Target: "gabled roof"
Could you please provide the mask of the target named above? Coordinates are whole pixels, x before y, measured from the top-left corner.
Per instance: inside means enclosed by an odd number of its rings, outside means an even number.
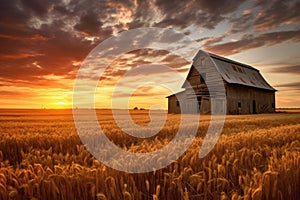
[[[210,58],[213,60],[216,65],[218,71],[222,77],[227,83],[243,85],[253,87],[267,90],[276,91],[274,88],[269,85],[260,73],[259,70],[249,65],[248,65],[231,60],[217,55],[209,53]],[[200,50],[196,56],[195,56],[194,61],[196,60],[195,59],[199,59],[200,52]],[[187,77],[187,79],[188,79],[190,72],[190,70]],[[183,84],[183,88],[184,86],[186,84]]]
[[[166,98],[168,98],[172,96],[180,94],[185,92],[185,90],[178,92],[165,97]]]
[[[216,59],[226,62],[233,64],[234,64],[244,67],[258,71],[259,71],[259,70],[249,65],[238,62],[227,58],[216,55],[217,54],[208,53],[210,57]]]

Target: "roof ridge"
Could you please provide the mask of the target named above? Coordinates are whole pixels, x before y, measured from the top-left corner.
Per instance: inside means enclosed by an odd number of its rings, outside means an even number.
[[[259,71],[259,70],[249,65],[235,61],[224,57],[222,57],[218,55],[210,53],[208,53],[210,57],[211,56],[213,58],[223,61],[228,62],[230,63],[239,65],[253,70]]]

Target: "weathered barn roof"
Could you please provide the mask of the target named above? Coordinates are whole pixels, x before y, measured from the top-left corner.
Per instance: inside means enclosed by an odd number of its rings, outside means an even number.
[[[244,85],[257,88],[275,91],[275,89],[269,85],[265,79],[263,77],[258,70],[248,65],[244,64],[225,58],[213,54],[209,54],[215,63],[219,72],[224,80],[228,83]]]
[[[235,84],[248,86],[267,90],[276,91],[274,88],[269,85],[260,73],[259,70],[249,65],[248,65],[231,60],[217,55],[209,53],[210,54],[208,54],[215,63],[218,71],[226,82],[230,84]],[[193,60],[197,59],[198,55],[199,54],[197,54]],[[183,88],[184,86],[186,84],[183,84]],[[190,73],[191,72],[189,72],[188,77]]]
[[[179,92],[178,92],[170,95],[165,98],[168,98],[172,96],[180,94],[186,91],[184,90]]]

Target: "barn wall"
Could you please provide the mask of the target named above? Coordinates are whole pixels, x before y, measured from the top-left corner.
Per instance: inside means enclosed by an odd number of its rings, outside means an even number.
[[[175,95],[175,94],[168,97],[168,113],[173,113],[177,114],[181,113],[181,107],[185,106],[184,105],[185,99],[184,101],[185,97],[185,92],[180,92]],[[177,98],[176,96],[177,94]]]
[[[258,89],[250,87],[230,84],[225,84],[226,89],[227,103],[227,114],[247,114],[264,113],[268,113],[275,112],[275,92],[266,90]],[[186,91],[176,94],[178,98],[174,95],[168,97],[168,113],[181,113],[181,108],[184,108],[185,112],[190,113],[211,113],[211,103],[210,99],[206,95],[202,96],[201,100],[201,104],[197,103],[188,97],[193,95],[191,94],[189,95],[191,88],[186,88]],[[199,89],[194,89],[195,93],[198,93],[201,89],[202,84],[198,85]],[[198,78],[195,77],[195,83],[200,83],[196,79],[200,80],[198,75]],[[198,109],[194,110],[196,106]],[[179,97],[182,101],[178,100]],[[178,104],[177,102],[181,102]]]
[[[183,103],[184,113],[199,113],[199,104],[196,98],[195,97],[195,93],[196,91],[192,88],[186,88],[184,104]]]
[[[188,75],[187,80],[192,88],[187,88],[187,84],[185,84],[186,90],[186,95],[187,99],[186,108],[188,113],[200,113],[204,114],[211,113],[212,106],[211,108],[212,100],[207,86],[205,83],[205,79],[203,79],[193,65],[190,70]],[[213,104],[216,105],[212,108],[214,109],[214,113],[223,113],[226,111],[225,108],[225,103],[219,99],[213,96]],[[198,99],[198,103],[193,101],[188,97],[192,97],[195,93]],[[224,85],[228,84],[223,80]],[[215,95],[217,93],[212,93],[212,95]],[[203,74],[205,77],[206,79],[206,74]],[[192,93],[191,90],[195,90]],[[194,109],[197,108],[197,110]]]
[[[189,74],[187,81],[189,82],[191,86],[196,86],[200,84],[200,77],[199,73],[194,66],[192,66],[190,71]]]
[[[236,84],[230,84],[223,80],[226,91],[227,101],[227,114],[245,114],[266,113],[275,112],[275,91],[268,90],[255,88],[253,87]],[[180,93],[176,94],[184,98],[178,107],[177,102],[178,100],[175,95],[170,96],[168,102],[168,113],[180,113],[180,107],[184,108],[184,112],[189,113],[211,113],[211,101],[208,89],[206,85],[203,81],[198,71],[192,66],[190,70],[186,81],[183,86],[185,88],[185,92]],[[215,107],[213,108],[221,111],[225,109],[225,105],[224,102],[218,102],[218,99],[214,99]],[[196,94],[198,102],[194,100],[194,94]],[[191,87],[188,87],[187,81],[189,83]]]
[[[275,112],[275,92],[266,90],[259,89],[248,87],[236,85],[227,85],[226,89],[227,97],[227,113],[230,114],[245,114],[266,113]]]
[[[199,73],[194,66],[192,66],[189,72],[187,79],[191,87],[192,88],[188,88],[188,85],[185,85],[186,89],[186,102],[185,107],[186,105],[186,111],[189,113],[210,113],[210,100],[208,90],[206,84],[205,84],[203,79],[201,78]],[[193,95],[195,95],[199,98],[198,101],[202,102],[200,103],[196,101],[196,103],[193,98],[196,97]],[[196,110],[194,109],[197,108]]]

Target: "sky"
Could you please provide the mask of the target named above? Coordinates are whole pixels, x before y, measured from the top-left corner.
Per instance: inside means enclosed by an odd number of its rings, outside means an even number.
[[[276,107],[300,107],[300,6],[300,0],[283,1],[279,0],[264,1],[254,0],[243,0],[235,1],[223,0],[209,1],[205,0],[193,1],[160,0],[152,1],[136,0],[132,1],[80,0],[43,0],[0,0],[0,108],[67,108],[72,107],[72,98],[76,76],[83,62],[95,47],[109,38],[126,31],[138,28],[154,27],[175,30],[187,36],[197,42],[199,49],[232,59],[252,66],[258,69],[269,83],[276,89]],[[185,77],[191,65],[183,56],[173,54],[166,50],[167,46],[175,43],[182,38],[170,37],[165,38],[166,49],[153,49],[149,48],[139,49],[124,53],[116,58],[112,62],[100,76],[86,75],[99,81],[96,89],[95,106],[101,108],[110,108],[114,97],[114,108],[122,108],[129,101],[129,108],[137,107],[150,108],[154,103],[167,109],[167,102],[165,97],[173,93],[170,89],[158,84],[159,81],[167,79],[166,72],[158,70],[153,64],[157,64],[170,66],[175,72]],[[130,73],[131,70],[141,65],[149,65],[145,73]],[[117,41],[114,45],[127,46],[133,45],[135,41],[128,37],[128,41]],[[148,80],[135,85],[135,89],[128,93],[130,85],[142,80]],[[176,82],[179,91],[182,83],[179,79],[168,80]],[[144,37],[144,42],[150,42],[156,37]],[[133,95],[127,99],[128,94]]]

